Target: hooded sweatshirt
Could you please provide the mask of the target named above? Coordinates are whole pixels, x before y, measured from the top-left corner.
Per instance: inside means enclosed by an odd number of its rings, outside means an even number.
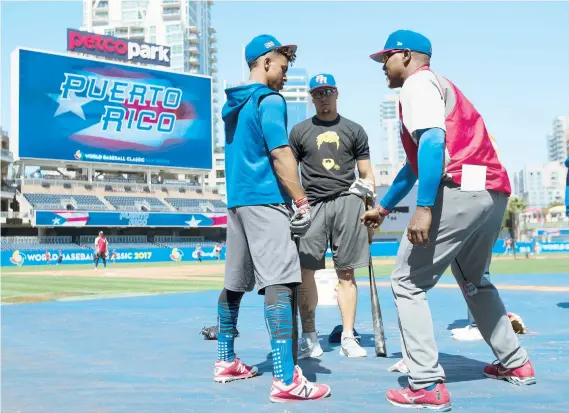
[[[290,198],[280,183],[274,169],[270,152],[276,148],[288,145],[288,139],[286,125],[286,103],[281,95],[261,83],[253,83],[226,89],[227,101],[222,110],[222,116],[225,126],[225,164],[228,208],[243,206],[291,203]]]

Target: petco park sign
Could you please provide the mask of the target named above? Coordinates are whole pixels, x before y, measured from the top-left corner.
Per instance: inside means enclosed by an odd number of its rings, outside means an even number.
[[[128,39],[123,39],[111,36],[96,34],[72,29],[68,29],[67,34],[67,50],[75,52],[107,57],[128,62],[137,62],[170,67],[170,48],[165,46],[158,45],[135,41]]]

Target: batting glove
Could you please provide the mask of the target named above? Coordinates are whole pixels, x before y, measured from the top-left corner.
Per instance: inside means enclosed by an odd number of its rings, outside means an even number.
[[[368,197],[375,199],[375,189],[372,183],[368,181],[358,178],[350,187],[349,192],[363,198]]]
[[[311,223],[310,206],[306,197],[305,197],[293,202],[295,203],[296,210],[290,222],[290,228],[293,235],[299,237],[303,236],[308,230]]]

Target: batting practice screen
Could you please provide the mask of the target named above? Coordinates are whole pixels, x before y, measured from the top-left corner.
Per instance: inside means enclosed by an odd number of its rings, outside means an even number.
[[[18,49],[12,53],[12,125],[14,145],[12,149],[17,159],[38,159],[96,163],[106,163],[194,169],[211,169],[213,156],[212,81],[210,77],[199,76],[38,51]]]

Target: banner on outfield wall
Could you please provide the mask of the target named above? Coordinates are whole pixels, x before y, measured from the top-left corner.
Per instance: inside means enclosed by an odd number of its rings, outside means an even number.
[[[189,213],[135,212],[105,212],[73,211],[63,210],[61,211],[34,211],[34,225],[38,227],[158,227],[181,227],[190,228],[213,227],[226,227],[227,223],[227,213],[197,213],[193,214]]]
[[[10,138],[10,148],[16,159],[60,160],[64,161],[207,170],[212,168],[213,152],[212,77],[197,75],[68,55],[19,48],[12,53],[11,86],[12,127]]]
[[[116,250],[117,254],[115,263],[140,263],[163,262],[193,262],[198,261],[198,251],[194,248],[159,248],[137,249],[122,249],[117,245]],[[2,262],[1,266],[21,266],[44,265],[48,265],[45,250],[22,250],[18,251],[1,251]],[[71,250],[62,250],[63,258],[61,264],[88,264],[94,262],[93,250],[85,249],[76,249]],[[201,260],[206,261],[218,260],[214,247],[203,247],[201,254]],[[48,250],[50,253],[50,259],[49,264],[53,265],[57,264],[60,253],[56,250]],[[115,248],[111,246],[110,256],[106,258],[108,264],[113,262],[112,253]],[[220,261],[225,259],[225,247],[222,247],[219,256]]]
[[[194,262],[198,260],[198,253],[195,248],[158,248],[136,249],[121,249],[119,245],[116,249],[117,253],[116,263],[145,263],[174,262],[181,263]],[[17,266],[48,265],[44,250],[22,251],[1,251],[2,266]],[[569,253],[569,243],[541,243],[537,245],[530,243],[516,243],[516,252],[521,254],[528,253],[532,254],[549,253]],[[93,251],[86,249],[62,250],[63,257],[62,264],[88,264],[93,262]],[[371,254],[375,257],[394,257],[397,253],[399,242],[378,242],[371,245]],[[213,247],[202,248],[201,259],[205,261],[217,260],[217,255]],[[498,240],[493,249],[494,254],[506,254],[504,240]],[[50,265],[54,265],[58,260],[60,253],[56,250],[50,250]],[[219,254],[219,260],[226,260],[226,250],[224,245]],[[326,256],[331,258],[331,251],[327,250]],[[111,254],[115,247],[111,246]],[[108,261],[112,261],[110,256]]]
[[[417,185],[415,185],[408,194],[391,212],[385,219],[380,228],[380,232],[404,232],[406,229],[416,207],[417,195]],[[390,188],[386,186],[378,186],[376,189],[376,203],[377,205]]]

